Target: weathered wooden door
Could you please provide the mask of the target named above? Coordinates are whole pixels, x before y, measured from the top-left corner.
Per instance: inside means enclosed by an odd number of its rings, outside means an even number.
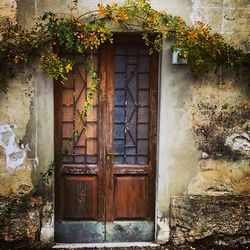
[[[155,180],[156,134],[156,110],[158,59],[157,54],[150,55],[141,38],[137,36],[120,36],[115,38],[114,44],[102,46],[95,57],[94,63],[98,69],[100,80],[99,90],[94,99],[94,108],[88,112],[88,116],[84,121],[79,118],[87,95],[90,79],[79,63],[75,68],[71,78],[63,85],[55,84],[55,139],[57,152],[64,148],[63,157],[56,156],[57,161],[56,176],[56,224],[55,233],[57,242],[109,242],[154,241]],[[77,130],[80,135],[71,140],[73,132]]]

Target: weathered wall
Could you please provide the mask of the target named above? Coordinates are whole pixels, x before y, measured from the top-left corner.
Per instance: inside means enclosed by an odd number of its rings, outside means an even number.
[[[31,147],[32,142],[33,144],[32,138],[27,139],[28,127],[33,107],[32,101],[34,97],[34,77],[32,69],[22,69],[17,72],[15,78],[9,81],[9,88],[8,95],[2,93],[0,98],[1,102],[0,127],[0,152],[1,156],[0,165],[0,182],[1,186],[0,195],[9,196],[21,192],[27,192],[33,188],[33,184],[31,178],[31,174],[37,157],[28,157],[28,155],[35,155],[35,147]]]
[[[245,245],[250,242],[250,196],[226,196],[189,196],[173,197],[171,200],[171,206],[172,210],[171,217],[171,241],[178,246],[177,249],[218,249],[213,246],[220,246],[219,249],[247,249],[249,248]]]
[[[45,77],[40,71],[34,59],[34,64],[21,69],[16,70],[14,78],[9,81],[8,95],[1,93],[0,98],[1,108],[0,119],[0,196],[5,197],[13,197],[28,193],[38,184],[41,179],[41,173],[45,173],[54,158],[54,143],[53,139],[54,127],[53,123],[54,119],[53,106],[53,81]],[[45,243],[53,238],[53,188],[53,183],[46,185],[42,183],[36,191],[36,195],[40,195],[44,198],[43,201],[42,232],[41,236]]]
[[[204,79],[199,86],[192,86],[193,93],[193,100],[189,109],[192,118],[192,125],[198,148],[201,152],[201,160],[199,161],[198,168],[199,171],[189,184],[188,189],[188,194],[220,194],[235,193],[250,194],[249,182],[250,172],[249,162],[250,152],[250,143],[249,138],[250,132],[249,127],[250,119],[250,103],[249,94],[250,89],[248,83],[224,75],[222,80],[216,77],[212,83],[210,76],[211,85],[205,84],[208,80]]]
[[[250,175],[249,158],[250,154],[249,137],[249,120],[250,116],[249,89],[249,83],[235,76],[233,72],[218,71],[200,79],[193,78],[188,65],[171,65],[171,48],[169,42],[165,42],[161,57],[161,62],[159,102],[158,153],[157,200],[157,241],[162,242],[168,241],[169,233],[169,217],[170,197],[174,195],[201,194],[215,195],[234,194],[250,194],[249,179]],[[10,87],[8,95],[1,94],[0,101],[1,110],[0,119],[0,173],[1,195],[15,194],[20,191],[28,192],[38,180],[41,172],[45,171],[49,164],[53,159],[53,85],[51,80],[44,77],[36,67],[18,70],[16,78],[10,81]],[[170,14],[181,15],[190,25],[196,20],[203,20],[212,26],[213,30],[222,34],[228,42],[247,51],[250,50],[249,46],[250,31],[248,27],[250,12],[250,0],[181,0],[169,1],[151,0],[152,6],[159,10],[167,10]],[[34,23],[34,18],[40,16],[44,11],[69,12],[69,7],[73,3],[69,0],[52,1],[46,0],[3,0],[0,4],[0,16],[9,17],[12,22],[17,18],[19,24],[30,26]],[[41,193],[44,197],[42,239],[46,241],[53,238],[53,185],[42,188]],[[103,3],[109,3],[114,1],[98,1],[78,0],[79,13],[95,9],[98,2]],[[123,3],[123,0],[119,0],[118,3]]]

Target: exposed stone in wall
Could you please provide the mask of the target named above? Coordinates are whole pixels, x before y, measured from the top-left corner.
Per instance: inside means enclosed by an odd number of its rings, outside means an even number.
[[[41,209],[42,203],[41,198],[28,198],[24,199],[20,197],[16,197],[10,198],[0,196],[0,247],[14,246],[23,247],[28,246],[38,240],[39,240],[40,223],[40,219]],[[6,249],[5,247],[0,249]]]
[[[211,249],[210,247],[217,245],[234,247],[238,246],[238,249],[243,249],[243,245],[250,244],[250,196],[184,196],[182,197],[174,197],[171,201],[171,222],[170,226],[171,230],[171,241],[181,249],[182,245],[184,250],[189,246],[197,246],[197,249],[202,249],[202,245],[206,245],[206,249]]]

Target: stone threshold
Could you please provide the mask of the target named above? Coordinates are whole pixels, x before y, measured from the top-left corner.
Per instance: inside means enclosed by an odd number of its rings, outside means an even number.
[[[159,247],[160,245],[156,243],[150,242],[116,242],[112,243],[58,243],[52,247],[55,249],[70,249],[89,248],[119,248],[140,247],[148,247],[152,248]]]

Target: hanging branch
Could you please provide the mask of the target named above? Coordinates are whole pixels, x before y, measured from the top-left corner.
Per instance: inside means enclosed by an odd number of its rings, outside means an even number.
[[[97,10],[90,11],[76,17],[72,13],[68,14],[55,14],[51,12],[47,12],[42,15],[32,29],[24,29],[18,25],[12,25],[0,28],[0,61],[1,65],[0,74],[0,89],[6,92],[7,88],[6,81],[11,75],[13,65],[17,64],[26,63],[32,60],[34,54],[40,54],[41,68],[47,75],[63,81],[67,80],[67,75],[72,69],[74,63],[66,58],[60,56],[60,51],[83,53],[92,51],[105,42],[112,42],[113,31],[130,30],[141,30],[146,45],[150,47],[150,53],[154,50],[160,51],[162,47],[162,39],[171,39],[173,42],[173,49],[178,48],[181,50],[180,56],[185,59],[188,58],[192,71],[197,75],[206,73],[219,66],[239,67],[242,63],[249,63],[249,54],[245,54],[241,51],[226,43],[220,34],[212,33],[211,27],[201,22],[196,22],[194,26],[189,26],[179,17],[171,15],[165,12],[159,12],[151,8],[150,3],[146,0],[129,0],[123,5],[119,5],[115,3],[106,6],[99,4]],[[53,48],[57,48],[57,53],[49,53]],[[151,34],[157,34],[152,41]]]

